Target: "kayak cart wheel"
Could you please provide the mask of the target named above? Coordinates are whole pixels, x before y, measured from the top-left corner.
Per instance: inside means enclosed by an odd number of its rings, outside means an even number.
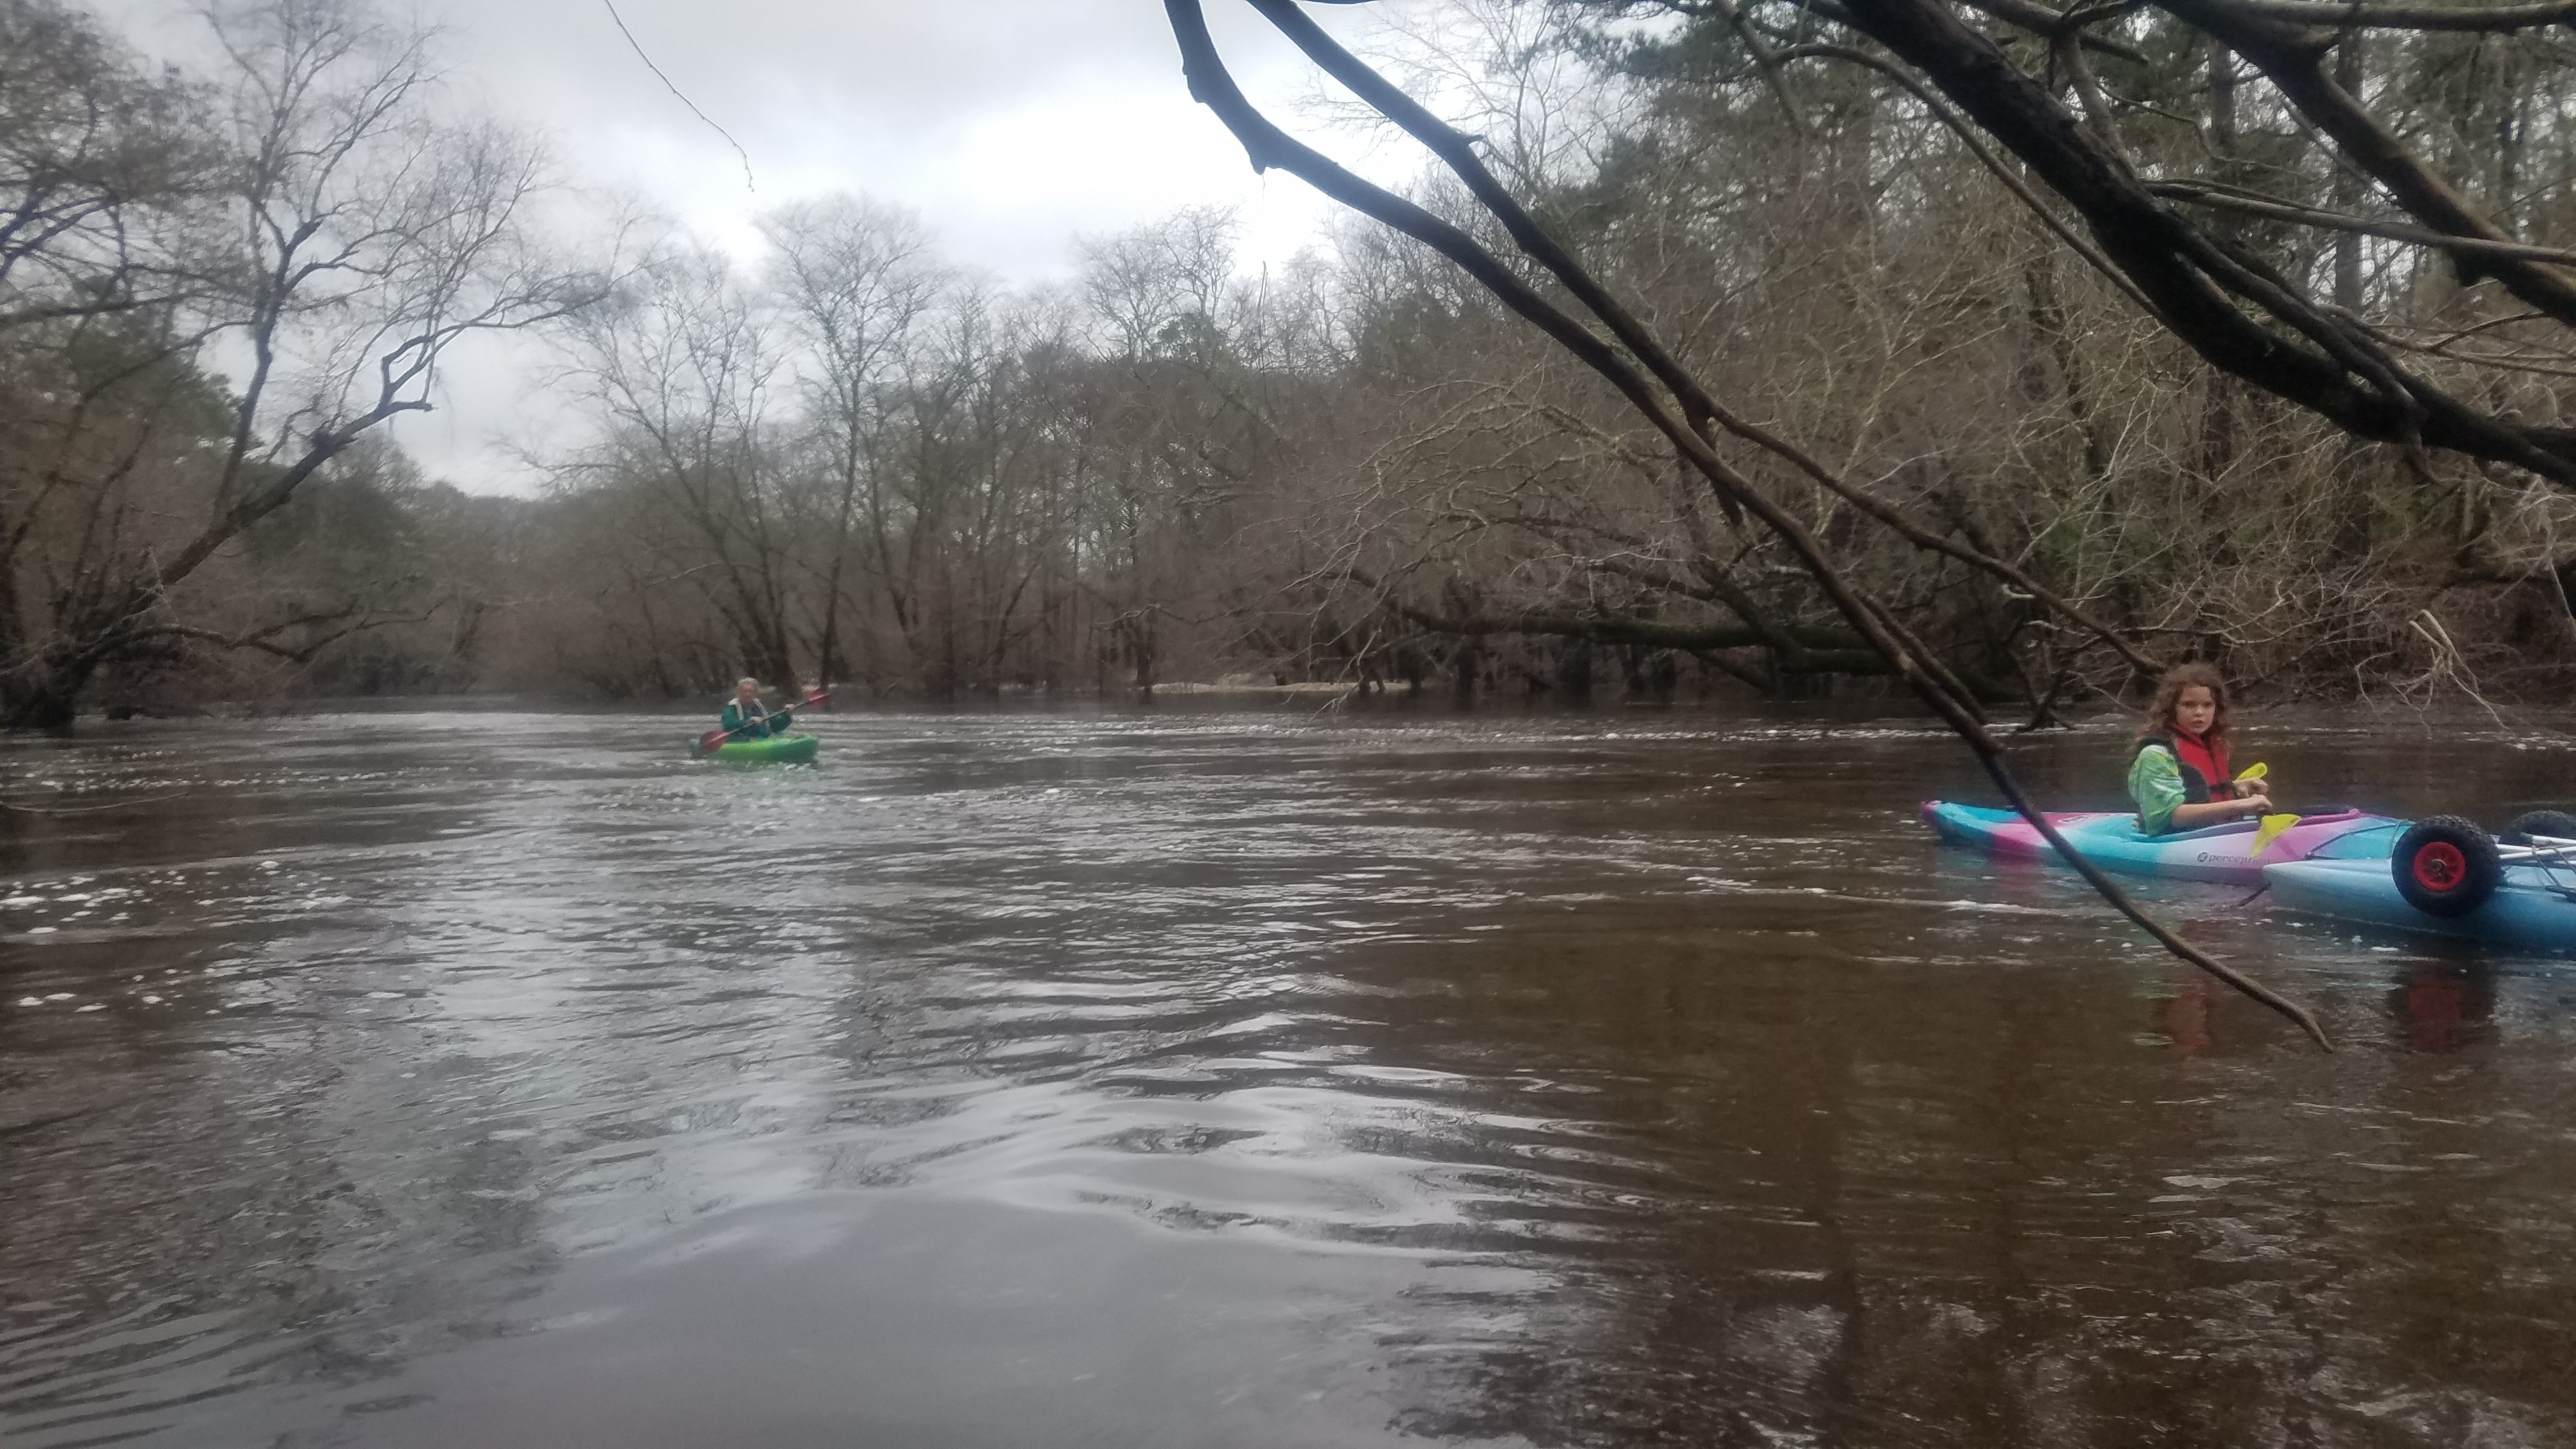
[[[2392,856],[2392,873],[2397,889],[2408,903],[2430,915],[2452,917],[2474,910],[2492,896],[2502,878],[2503,866],[2494,840],[2472,822],[2454,816],[2437,816],[2415,823],[2400,836]]]
[[[2527,843],[2534,836],[2565,840],[2576,840],[2576,815],[2556,810],[2538,810],[2525,813],[2514,819],[2503,838],[2512,843]]]

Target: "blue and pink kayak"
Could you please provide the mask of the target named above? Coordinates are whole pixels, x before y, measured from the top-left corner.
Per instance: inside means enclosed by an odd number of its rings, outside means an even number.
[[[2379,874],[2388,876],[2387,858],[2397,832],[2406,822],[2350,810],[2305,817],[2255,851],[2258,823],[2250,819],[2194,830],[2148,836],[2137,830],[2136,815],[2126,812],[2051,812],[2046,818],[2082,856],[2107,871],[2253,887],[2264,883],[2268,866],[2303,860],[2345,836],[2367,836],[2377,841]],[[1944,840],[1982,849],[2000,859],[2056,860],[2056,852],[2038,830],[2013,811],[1929,800],[1921,806],[1921,815]]]
[[[2356,811],[2306,816],[2254,853],[2258,824],[2252,820],[2151,837],[2137,831],[2134,815],[2122,812],[2051,813],[2048,818],[2082,855],[2108,871],[2246,886],[2267,885],[2277,906],[2304,914],[2530,950],[2576,953],[2576,860],[2507,861],[2492,896],[2461,914],[2437,917],[2408,902],[2396,883],[2392,854],[2410,821]],[[2055,850],[2015,812],[1935,801],[1922,805],[1922,816],[1945,840],[1982,849],[2000,859],[2056,860]]]

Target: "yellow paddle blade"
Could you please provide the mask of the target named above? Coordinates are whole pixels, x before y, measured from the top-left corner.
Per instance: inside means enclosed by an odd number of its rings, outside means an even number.
[[[2297,824],[2302,817],[2296,814],[2287,813],[2263,816],[2248,856],[2258,855],[2286,830]]]
[[[2238,782],[2254,781],[2265,778],[2268,773],[2268,766],[2262,762],[2256,762],[2248,767],[2235,777]]]

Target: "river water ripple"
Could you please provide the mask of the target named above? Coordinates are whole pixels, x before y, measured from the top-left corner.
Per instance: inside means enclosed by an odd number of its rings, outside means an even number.
[[[820,768],[747,772],[683,762],[677,719],[433,713],[112,728],[0,755],[0,1444],[225,1446],[1848,1445],[2569,1445],[2576,1429],[2576,967],[2294,921],[2214,887],[2144,887],[2197,940],[2316,1006],[2343,1048],[2332,1056],[2148,949],[2064,876],[1936,848],[1912,816],[1925,795],[1986,799],[1958,747],[1920,725],[1658,714],[1513,719],[1172,714],[825,717]],[[2257,720],[2276,778],[2394,812],[2511,813],[2576,795],[2564,738]],[[2070,805],[2116,798],[2121,739],[2105,728],[2022,745],[2033,784]]]

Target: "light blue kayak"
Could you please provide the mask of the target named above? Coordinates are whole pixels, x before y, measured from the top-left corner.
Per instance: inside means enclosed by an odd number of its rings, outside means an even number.
[[[2429,914],[2408,903],[2398,889],[2389,856],[2401,826],[2394,824],[2332,843],[2311,859],[2267,865],[2263,876],[2276,903],[2285,909],[2372,925],[2541,951],[2576,952],[2576,867],[2507,863],[2494,894],[2475,908],[2451,917]]]

